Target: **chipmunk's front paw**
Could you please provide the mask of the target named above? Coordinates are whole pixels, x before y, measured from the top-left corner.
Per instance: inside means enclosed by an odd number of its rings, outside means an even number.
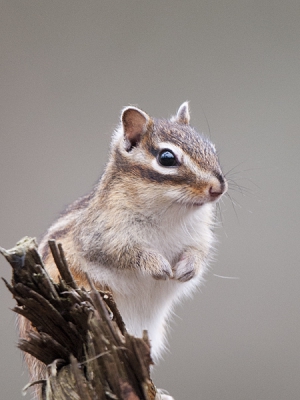
[[[194,257],[188,253],[183,253],[180,258],[180,259],[177,263],[173,269],[173,278],[180,281],[181,282],[185,282],[190,280],[195,276],[197,272],[196,263]]]
[[[139,266],[143,272],[147,274],[151,274],[154,279],[161,280],[166,280],[172,277],[173,275],[172,269],[170,264],[162,255],[155,251],[149,250],[141,252],[139,260]]]
[[[167,260],[164,257],[160,256],[159,255],[158,260],[157,267],[152,273],[153,278],[159,280],[165,280],[169,278],[173,277],[173,272],[171,266]]]

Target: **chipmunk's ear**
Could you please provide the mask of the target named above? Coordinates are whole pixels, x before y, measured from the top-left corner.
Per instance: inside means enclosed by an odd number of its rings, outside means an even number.
[[[182,124],[189,125],[190,120],[189,105],[188,101],[186,101],[179,107],[175,120],[177,123]]]
[[[125,107],[122,112],[121,119],[123,126],[125,139],[128,144],[127,150],[129,150],[133,147],[136,147],[139,143],[141,139],[143,134],[147,131],[148,127],[151,122],[151,118],[143,111],[135,107]]]

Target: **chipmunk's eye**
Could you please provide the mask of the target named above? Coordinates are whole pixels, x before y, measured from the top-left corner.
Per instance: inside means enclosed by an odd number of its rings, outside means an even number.
[[[158,156],[158,162],[163,166],[167,167],[171,167],[179,165],[177,160],[174,154],[171,150],[165,149],[161,151]]]

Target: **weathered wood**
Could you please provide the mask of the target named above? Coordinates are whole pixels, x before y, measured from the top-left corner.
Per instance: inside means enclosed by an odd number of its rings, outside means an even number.
[[[14,311],[30,320],[34,328],[30,333],[28,340],[20,340],[18,346],[21,350],[29,353],[47,366],[47,377],[43,382],[42,400],[68,400],[72,399],[101,400],[117,399],[132,400],[154,400],[156,391],[150,377],[150,366],[152,362],[150,354],[150,345],[146,331],[143,338],[135,338],[127,333],[126,328],[110,292],[98,292],[87,275],[87,279],[91,287],[90,291],[78,287],[70,272],[61,246],[52,241],[49,244],[56,264],[60,273],[59,283],[52,282],[44,267],[34,239],[26,237],[10,250],[0,249],[14,270],[11,284],[3,280],[17,302]]]

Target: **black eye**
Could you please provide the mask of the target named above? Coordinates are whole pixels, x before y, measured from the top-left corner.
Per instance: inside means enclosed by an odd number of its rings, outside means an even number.
[[[171,150],[165,149],[160,152],[158,156],[158,160],[161,165],[166,167],[170,167],[178,165],[177,159],[176,158],[174,154]]]

